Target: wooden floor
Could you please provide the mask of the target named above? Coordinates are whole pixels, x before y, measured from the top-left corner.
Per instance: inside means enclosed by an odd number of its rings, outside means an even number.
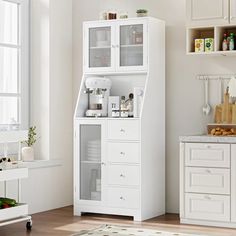
[[[73,234],[82,230],[92,229],[100,226],[106,224],[128,226],[139,228],[145,228],[162,230],[172,232],[176,232],[201,234],[217,236],[236,236],[236,229],[228,229],[209,227],[204,227],[184,225],[180,225],[178,215],[173,214],[169,214],[140,223],[138,222],[133,222],[131,218],[127,217],[123,217],[89,214],[91,215],[85,215],[81,217],[74,217],[72,207],[68,207],[33,215],[33,228],[31,232],[26,232],[25,223],[21,223],[0,227],[0,236],[45,236],[49,235],[62,236],[68,236]]]

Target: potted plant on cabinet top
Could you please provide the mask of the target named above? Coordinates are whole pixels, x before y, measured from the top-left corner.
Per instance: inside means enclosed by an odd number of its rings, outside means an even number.
[[[137,13],[137,17],[146,17],[148,14],[148,10],[144,9],[139,9],[135,12]]]
[[[27,146],[22,148],[22,160],[25,161],[33,161],[34,159],[34,152],[33,145],[35,144],[36,140],[36,126],[34,126],[29,128],[28,136],[28,140],[24,141],[23,144],[24,142]]]

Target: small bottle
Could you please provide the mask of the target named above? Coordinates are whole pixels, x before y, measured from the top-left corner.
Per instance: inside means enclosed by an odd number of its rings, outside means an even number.
[[[125,96],[121,96],[121,100],[120,109],[121,111],[126,110],[126,107]]]
[[[228,42],[227,35],[225,32],[224,37],[222,44],[222,49],[223,51],[227,51],[228,49]]]
[[[234,42],[234,36],[235,38],[234,33],[231,33],[230,36],[229,45],[229,49],[230,51],[234,50],[235,45]]]
[[[134,96],[133,93],[131,93],[129,94],[129,98],[126,102],[126,106],[128,111],[128,117],[133,117],[133,100]]]
[[[120,112],[120,116],[123,118],[127,118],[128,116],[128,112],[126,104],[125,96],[123,96],[121,97]]]

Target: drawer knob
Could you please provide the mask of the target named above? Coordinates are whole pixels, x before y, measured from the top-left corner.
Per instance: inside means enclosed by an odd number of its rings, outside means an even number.
[[[126,131],[122,128],[121,127],[120,132],[124,133]]]
[[[206,173],[211,174],[211,172],[208,168],[206,171]]]
[[[120,174],[120,177],[123,178],[126,176],[124,174]]]
[[[107,165],[103,162],[100,164],[103,166]]]
[[[125,200],[124,197],[123,198],[121,195],[120,200]]]
[[[206,148],[209,149],[212,147],[210,145],[206,145]]]
[[[211,200],[211,197],[206,195],[204,198],[208,200]]]
[[[120,152],[120,155],[125,156],[125,152]]]

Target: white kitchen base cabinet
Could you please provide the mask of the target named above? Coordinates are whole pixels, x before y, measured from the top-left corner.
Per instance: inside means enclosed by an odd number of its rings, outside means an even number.
[[[236,138],[232,137],[231,138],[202,136],[188,136],[180,138],[180,217],[181,223],[225,227],[231,227],[236,228]]]
[[[130,216],[136,221],[141,221],[165,214],[165,23],[161,20],[150,17],[123,19],[107,21],[84,22],[84,71],[74,117],[74,215],[80,215],[84,213],[95,213]],[[134,94],[134,104],[140,104],[134,111],[134,117],[124,118],[119,117],[114,118],[105,116],[99,117],[86,117],[86,113],[90,99],[84,92],[87,79],[92,76],[101,77],[107,77],[111,82],[110,96],[116,96],[120,98],[125,95]],[[139,95],[134,91],[139,91]]]

